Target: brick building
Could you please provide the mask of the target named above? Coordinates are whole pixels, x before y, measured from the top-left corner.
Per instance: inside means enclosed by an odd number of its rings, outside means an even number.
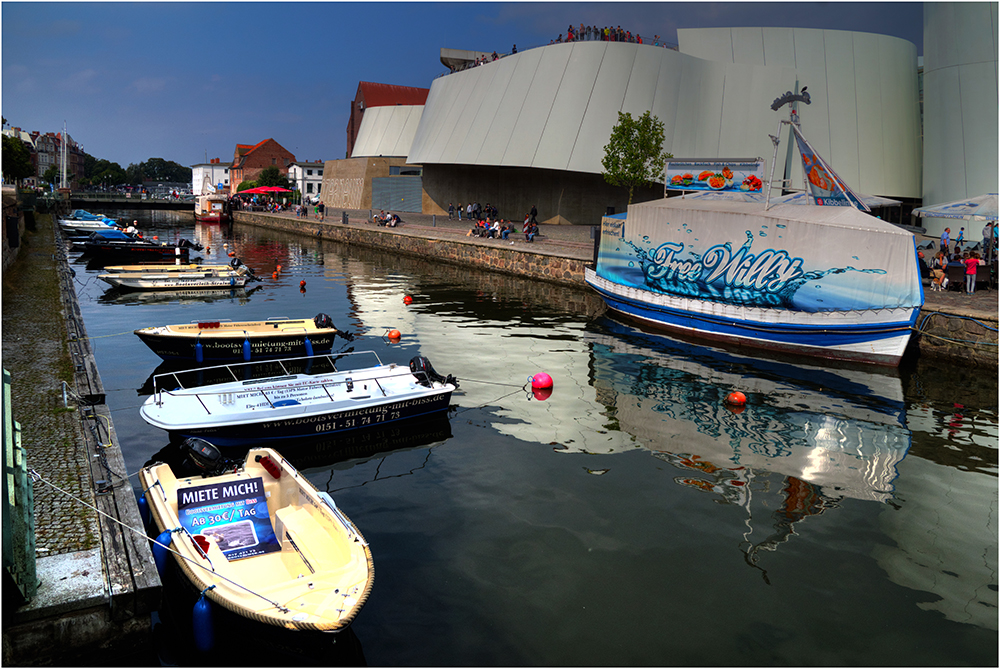
[[[267,139],[255,145],[237,145],[234,154],[234,159],[229,170],[230,174],[229,187],[230,193],[236,193],[239,184],[245,181],[254,181],[263,170],[270,167],[277,167],[281,174],[287,177],[290,165],[296,161],[294,155],[272,139]]]
[[[33,131],[29,133],[19,128],[15,127],[3,130],[4,134],[20,139],[29,153],[34,175],[23,180],[24,186],[33,186],[45,183],[42,177],[50,167],[60,168],[60,154],[62,150],[63,134],[59,133]],[[83,178],[85,153],[82,147],[67,134],[67,174],[71,179],[70,188],[79,189],[79,180]],[[57,177],[56,186],[61,186],[61,177]]]

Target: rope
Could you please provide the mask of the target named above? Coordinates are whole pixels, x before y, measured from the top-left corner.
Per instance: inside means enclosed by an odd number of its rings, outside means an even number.
[[[134,334],[132,330],[123,332],[105,335],[96,336],[80,337],[74,337],[70,339],[73,341],[88,340],[113,337],[125,335],[130,334]]]
[[[149,539],[145,532],[137,529],[104,512],[73,495],[40,476],[34,469],[28,470],[34,481],[44,483],[77,502],[87,507],[124,528],[144,537],[180,558],[206,571],[210,571],[215,576],[253,595],[262,599],[281,611],[287,613],[289,609],[278,603],[215,571],[180,553],[171,547],[160,542],[156,539]],[[170,532],[183,532],[190,538],[190,534],[184,527],[171,529]]]

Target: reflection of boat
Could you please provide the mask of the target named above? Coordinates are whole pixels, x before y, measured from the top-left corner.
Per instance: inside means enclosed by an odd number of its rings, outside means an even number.
[[[266,442],[277,439],[313,437],[419,417],[446,410],[458,381],[438,375],[425,358],[415,357],[406,369],[395,364],[384,366],[373,351],[337,355],[335,366],[338,371],[319,374],[288,374],[267,379],[231,382],[190,388],[179,387],[177,374],[154,377],[154,393],[141,406],[140,415],[147,422],[170,433],[170,439],[200,437],[222,447]],[[240,364],[227,366],[234,380],[241,377]],[[365,368],[359,365],[372,362],[376,363]]]
[[[586,282],[600,294],[610,308],[625,318],[667,331],[745,346],[826,358],[898,366],[924,298],[912,234],[874,216],[854,192],[847,188],[803,139],[794,111],[791,123],[805,164],[823,166],[822,185],[838,192],[813,192],[812,205],[776,204],[743,201],[676,197],[629,206],[627,215],[604,216],[596,269],[586,269]],[[718,175],[708,179],[709,188],[716,188],[723,178]]]
[[[350,337],[338,331],[326,314],[318,314],[313,320],[276,317],[263,321],[205,321],[143,328],[133,331],[152,351],[165,360],[192,360],[198,362],[251,360],[312,355],[331,351],[335,335]]]
[[[235,269],[227,267],[223,270],[194,271],[190,270],[176,271],[169,267],[165,267],[154,270],[99,274],[98,278],[115,287],[131,290],[223,289],[230,289],[241,287],[254,278],[252,272],[243,265]]]
[[[114,288],[107,289],[98,299],[101,304],[166,304],[170,303],[183,304],[204,303],[222,300],[239,300],[242,305],[254,292],[260,291],[264,287],[259,285],[249,289],[237,288],[229,290],[168,290],[150,292],[125,290]]]
[[[828,368],[748,357],[651,335],[604,318],[602,328],[610,333],[587,335],[592,345],[594,385],[600,402],[609,407],[621,429],[651,450],[712,472],[711,484],[725,486],[725,473],[748,467],[797,478],[842,496],[881,501],[891,499],[897,464],[907,455],[911,436],[905,425],[902,385],[898,376],[865,370]],[[746,409],[736,416],[722,402],[731,390],[738,389],[751,398]]]
[[[325,492],[320,492],[287,461],[271,449],[250,450],[237,471],[215,473],[207,478],[178,478],[167,464],[146,465],[138,475],[161,543],[168,543],[175,562],[193,587],[216,604],[246,619],[248,623],[259,623],[298,632],[335,632],[348,628],[366,602],[373,584],[374,572],[371,552],[361,533]]]

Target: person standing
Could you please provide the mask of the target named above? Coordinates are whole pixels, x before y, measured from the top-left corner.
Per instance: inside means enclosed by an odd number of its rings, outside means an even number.
[[[472,203],[471,202],[467,204],[466,213],[469,220],[473,219],[474,208]]]
[[[965,265],[966,293],[970,295],[974,294],[975,290],[978,270],[978,266],[985,263],[979,258],[977,252],[969,252],[961,262]]]
[[[943,232],[940,239],[940,246],[942,251],[947,255],[949,251],[950,239],[950,227],[946,227]]]
[[[985,259],[987,263],[992,262],[995,227],[995,222],[987,222],[982,231],[982,246]]]
[[[325,220],[325,206],[322,200],[320,200],[317,206],[318,218],[321,222]]]
[[[454,207],[453,203],[449,203],[448,208],[449,220],[453,220],[454,216]]]
[[[537,224],[537,207],[533,204],[530,211],[530,223]]]

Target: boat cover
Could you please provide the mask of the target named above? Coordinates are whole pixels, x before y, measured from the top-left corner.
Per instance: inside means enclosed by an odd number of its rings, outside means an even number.
[[[920,308],[923,298],[913,234],[851,207],[829,207],[782,204],[765,211],[761,203],[670,198],[630,206],[626,217],[605,217],[602,221],[601,247],[596,271],[599,276],[618,285],[700,301],[807,312],[874,310],[889,308]]]

